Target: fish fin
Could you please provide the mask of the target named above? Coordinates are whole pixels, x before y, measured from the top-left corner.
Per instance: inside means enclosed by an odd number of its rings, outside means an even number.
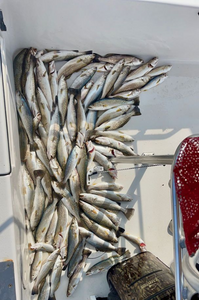
[[[46,173],[42,170],[34,170],[33,172],[36,179],[36,177],[40,177],[43,178],[45,174]]]
[[[134,100],[134,104],[135,106],[139,106],[140,102],[139,97],[136,97]]]
[[[135,209],[133,208],[127,208],[125,214],[126,218],[129,220],[130,220],[134,213]]]
[[[116,237],[118,237],[122,234],[121,233],[125,232],[125,229],[121,227],[120,226],[116,232]]]
[[[32,295],[38,294],[38,286],[36,285],[34,285],[32,289]]]
[[[125,247],[120,247],[115,250],[119,255],[123,255],[125,253],[126,249]]]
[[[75,95],[74,96],[74,97],[77,96],[78,92],[79,94],[79,90],[74,88],[68,88],[68,90],[70,93],[71,94]]]
[[[100,61],[99,58],[102,57],[102,56],[96,53],[94,53],[95,55],[93,62],[99,62]]]

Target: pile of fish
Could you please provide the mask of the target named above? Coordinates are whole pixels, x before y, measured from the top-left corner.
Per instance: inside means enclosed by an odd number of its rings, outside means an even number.
[[[112,265],[130,257],[129,251],[117,246],[118,238],[122,236],[131,242],[139,245],[141,251],[145,251],[145,244],[141,239],[125,233],[123,228],[119,227],[119,219],[116,212],[122,212],[128,220],[133,215],[134,209],[121,207],[120,202],[129,202],[133,198],[121,193],[122,186],[115,182],[117,175],[117,170],[109,158],[115,156],[127,155],[131,156],[136,154],[130,144],[133,140],[132,136],[116,130],[124,126],[132,117],[140,115],[139,102],[139,95],[164,81],[171,66],[163,66],[155,68],[158,62],[156,57],[145,63],[142,59],[129,55],[109,54],[101,56],[90,51],[83,52],[50,50],[38,51],[32,47],[21,51],[14,59],[14,68],[17,108],[19,125],[20,150],[22,166],[22,190],[25,206],[25,218],[29,252],[30,280],[33,284],[32,294],[38,294],[38,299],[55,299],[55,293],[59,286],[62,271],[66,271],[69,279],[66,295],[70,296],[75,290],[83,274],[87,259],[92,252],[92,245],[97,251],[108,252],[113,252],[117,254],[93,266],[87,271],[87,275],[95,274],[107,269]],[[91,184],[87,184],[87,174],[92,175],[92,170],[95,165],[102,166],[110,180]],[[57,65],[61,61],[65,63],[57,70]],[[69,86],[70,76],[74,77]]]

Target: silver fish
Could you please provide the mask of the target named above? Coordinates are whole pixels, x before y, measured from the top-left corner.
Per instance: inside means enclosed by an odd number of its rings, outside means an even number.
[[[52,182],[52,185],[55,192],[59,195],[63,197],[61,200],[66,207],[73,216],[77,218],[78,222],[80,220],[79,215],[79,208],[76,203],[74,199],[70,193],[67,189],[68,188],[61,188],[59,183],[57,182]]]
[[[66,165],[68,157],[67,142],[66,144],[65,136],[63,132],[64,131],[60,131],[60,137],[57,148],[57,158],[60,166],[64,173]]]
[[[110,63],[115,64],[122,59],[124,59],[124,64],[130,66],[136,66],[142,64],[144,62],[143,60],[132,55],[124,54],[120,54],[110,53],[103,56],[98,55],[97,54],[96,59],[101,62],[106,62]]]
[[[66,148],[68,155],[69,155],[72,149],[72,145],[68,132],[66,125],[66,124],[65,122],[63,129],[63,133],[66,145],[65,144]]]
[[[17,109],[23,125],[25,129],[28,136],[29,141],[32,146],[34,142],[33,139],[33,117],[31,112],[26,102],[26,101],[22,95],[18,92],[16,92],[16,97]]]
[[[141,92],[141,90],[140,89],[136,89],[134,90],[125,92],[121,92],[113,95],[110,95],[109,98],[116,98],[114,97],[126,100],[132,100],[139,96],[139,95]]]
[[[103,213],[117,226],[119,225],[120,221],[120,220],[116,213],[113,212],[109,210],[101,208],[98,207],[99,210]]]
[[[93,233],[89,231],[82,227],[79,227],[79,231],[81,236],[84,237],[86,237],[87,242],[93,246],[99,251],[106,252],[110,252],[114,251],[120,255],[124,254],[126,249],[127,248],[120,247],[116,247],[114,246],[110,243],[98,237]]]
[[[33,245],[31,245],[30,249],[33,251],[38,250],[36,251],[41,251],[50,252],[50,253],[54,251],[55,249],[53,246],[47,243],[42,242],[38,242],[40,243],[37,243]]]
[[[22,92],[25,96],[25,87],[27,79],[27,77],[30,72],[30,66],[37,50],[37,49],[31,47],[31,48],[28,49],[24,57],[22,68],[21,84]]]
[[[113,210],[120,211],[125,215],[127,219],[129,219],[133,216],[134,212],[134,209],[132,208],[124,208],[119,205],[113,201],[107,198],[100,196],[92,194],[85,193],[81,193],[83,194],[80,194],[80,199],[89,203],[92,205],[94,205],[107,209]]]
[[[113,68],[114,64],[107,63],[103,62],[94,62],[96,63],[92,63],[88,65],[84,68],[83,69],[83,70],[86,69],[94,67],[97,68],[97,72],[108,72]]]
[[[60,133],[60,117],[58,107],[58,105],[57,104],[51,120],[50,126],[47,143],[47,153],[49,160],[52,158],[54,158],[56,156],[57,146],[59,141]]]
[[[125,232],[126,233],[122,233],[119,235],[123,237],[127,240],[134,244],[137,244],[139,247],[141,251],[141,252],[145,252],[146,250],[146,245],[145,243],[140,237],[133,235],[130,234]]]
[[[46,148],[45,146],[39,137],[35,134],[33,140],[34,138],[35,145],[34,143],[36,153],[38,157],[47,169],[51,176],[53,175],[52,171],[50,167],[49,160],[47,156]]]
[[[115,89],[114,95],[122,92],[130,91],[135,89],[139,89],[149,82],[149,80],[152,78],[148,75],[146,75],[129,81],[125,81],[121,86],[121,87],[116,90]]]
[[[58,217],[56,231],[54,237],[54,241],[53,243],[57,249],[59,245],[59,235],[61,234],[64,240],[66,238],[67,230],[68,215],[68,211],[66,207],[65,207],[61,201],[60,201],[58,205],[57,211],[58,213]]]
[[[101,145],[108,146],[109,146],[120,151],[126,155],[135,155],[135,154],[134,150],[130,147],[119,141],[117,141],[114,139],[106,137],[97,137],[96,139],[95,137],[95,142]]]
[[[122,99],[116,98],[108,99],[110,98],[104,98],[106,99],[101,99],[95,102],[91,105],[89,106],[89,110],[105,110],[110,109],[116,107],[120,105],[125,105],[130,104],[135,105],[139,105],[139,101],[138,98],[136,98],[132,100],[127,102],[127,101]]]
[[[57,210],[55,210],[51,221],[47,232],[45,238],[45,242],[51,244],[53,243],[53,241],[57,225],[58,215]]]
[[[76,218],[73,218],[69,227],[68,238],[68,246],[67,257],[64,263],[64,266],[65,268],[68,264],[74,252],[76,247],[77,247],[79,240],[79,229],[78,224]]]
[[[51,112],[52,111],[52,107],[53,103],[52,95],[50,85],[47,71],[44,65],[44,64],[40,58],[36,59],[36,71],[38,84],[44,95],[46,99],[47,100],[50,107]]]
[[[36,178],[36,185],[34,199],[32,211],[30,221],[31,229],[34,231],[41,219],[43,213],[45,201],[45,196],[43,188],[41,183],[41,179],[42,179],[44,175],[44,171],[42,170],[36,170],[35,169],[34,174]]]
[[[143,76],[148,73],[156,66],[158,62],[158,58],[156,57],[154,57],[154,58],[150,60],[146,63],[134,70],[130,72],[126,79],[126,81],[127,81]]]
[[[46,277],[49,272],[53,267],[56,260],[60,252],[60,249],[56,249],[55,251],[51,253],[51,254],[48,258],[46,262],[42,265],[41,269],[37,277],[34,285],[32,291],[32,295],[37,294],[38,294],[38,289],[39,285],[44,278]]]
[[[80,132],[82,134],[83,138],[84,139],[85,139],[86,131],[86,125],[87,125],[86,121],[86,117],[85,113],[81,100],[79,100],[81,99],[77,100],[77,132]]]
[[[77,77],[76,78],[72,84],[70,88],[71,89],[79,90],[82,89],[83,86],[87,84],[90,79],[92,78],[95,73],[97,69],[98,68],[94,67],[84,71]]]
[[[47,148],[47,143],[48,135],[42,123],[40,122],[38,126],[38,131],[41,139],[46,148]]]
[[[49,70],[49,80],[51,91],[51,92],[53,103],[55,103],[56,96],[58,95],[58,89],[57,72],[55,67],[55,63],[56,62],[53,61],[49,62],[48,66]]]
[[[84,55],[74,58],[67,62],[59,69],[58,74],[58,80],[60,79],[63,74],[66,77],[70,76],[73,73],[79,71],[79,70],[87,65],[94,59],[95,55],[93,54],[86,54],[88,55]]]
[[[95,127],[97,116],[97,111],[91,110],[89,110],[87,114],[86,125],[87,126],[86,129],[89,130],[93,130]]]
[[[95,207],[92,205],[83,201],[80,201],[80,206],[86,215],[91,219],[101,225],[110,229],[112,229],[116,231],[116,232],[118,231],[118,227],[114,224],[113,223],[107,216],[96,207]]]
[[[132,199],[132,197],[127,196],[129,195],[119,193],[119,192],[114,191],[102,190],[91,190],[90,193],[98,195],[104,197],[109,198],[111,200],[118,202],[130,202]]]
[[[68,264],[67,274],[67,278],[68,277],[70,278],[74,272],[77,266],[80,262],[82,258],[83,252],[85,245],[85,238],[80,238],[75,250]]]
[[[160,75],[156,77],[151,80],[143,87],[141,89],[142,92],[147,91],[152,88],[155,87],[160,84],[166,79],[167,79],[168,75],[167,74],[163,74],[161,75]]]
[[[123,105],[112,108],[107,110],[103,113],[100,116],[97,120],[96,125],[97,126],[98,126],[105,122],[110,120],[123,114],[129,110],[130,106],[130,105],[126,104],[128,105]]]
[[[122,84],[126,78],[130,70],[130,66],[125,66],[121,71],[116,81],[115,82],[113,87],[111,91],[109,92],[112,94],[119,89]]]
[[[35,255],[30,249],[30,246],[34,244],[35,242],[35,241],[32,231],[30,227],[30,223],[28,219],[27,214],[25,214],[25,232],[26,234],[25,238],[27,242],[28,246],[29,261],[29,265],[32,265]]]
[[[130,253],[128,249],[122,256],[113,256],[109,257],[106,259],[101,261],[94,265],[90,268],[87,270],[86,275],[88,276],[100,273],[107,270],[112,266],[125,260],[126,259],[130,258]]]
[[[50,295],[49,299],[55,299],[55,293],[59,286],[61,278],[62,270],[62,260],[61,256],[58,256],[55,262],[50,279]]]
[[[72,173],[70,179],[69,177],[70,188],[72,195],[74,199],[77,204],[78,206],[79,204],[79,196],[81,191],[80,188],[80,182],[79,175],[76,168],[75,168]]]
[[[93,184],[88,186],[87,189],[89,191],[94,189],[99,190],[104,190],[119,191],[123,188],[123,186],[117,183],[113,182],[112,183],[106,182],[103,182],[99,183],[93,183]]]
[[[73,294],[81,278],[86,264],[86,260],[91,253],[91,251],[89,250],[84,250],[83,257],[80,263],[79,263],[72,276],[70,277],[67,290],[67,297],[68,297]]]
[[[87,152],[89,157],[87,167],[87,172],[89,172],[93,163],[93,162],[95,155],[95,148],[92,142],[92,140],[91,142],[90,140],[86,142]]]
[[[79,158],[79,154],[81,149],[76,145],[75,146],[72,150],[68,158],[65,170],[65,173],[63,183],[66,183],[68,179],[69,179],[74,169],[77,165]]]
[[[106,159],[108,158],[99,152],[97,151],[95,151],[95,155],[94,160],[104,168],[113,179],[116,179],[117,177],[117,171],[115,167],[110,161],[110,160]]]
[[[66,121],[68,132],[71,142],[75,140],[77,132],[77,120],[75,107],[74,100],[74,95],[72,94],[71,93],[70,98],[67,111],[67,116]]]
[[[42,118],[41,119],[43,125],[47,133],[49,132],[50,122],[50,107],[43,93],[39,87],[37,87],[36,92],[36,96],[39,107],[41,114]]]
[[[42,265],[43,257],[43,251],[37,251],[35,254],[33,264],[32,262],[30,277],[31,281],[35,280],[37,277],[40,271]]]
[[[45,282],[40,292],[37,300],[47,300],[49,299],[50,291],[50,277],[51,276],[47,275],[45,281]]]
[[[129,135],[128,135],[121,131],[104,131],[106,132],[94,130],[92,133],[91,131],[90,138],[93,139],[96,137],[99,137],[100,136],[113,138],[118,141],[125,142],[132,142],[135,140]]]
[[[79,159],[77,163],[77,171],[79,175],[80,181],[80,185],[81,191],[85,191],[87,170],[88,161],[86,149],[85,143],[82,148],[80,150],[79,155]]]
[[[54,159],[53,157],[50,161],[50,166],[53,173],[58,182],[62,182],[63,178],[64,178],[64,174],[62,168],[60,166],[58,161],[56,157]]]
[[[68,102],[68,92],[67,83],[65,77],[66,76],[61,76],[60,81],[59,79],[58,90],[58,106],[60,114],[61,122],[62,127],[64,124],[67,112]]]
[[[58,201],[58,198],[55,196],[53,200],[52,204],[49,205],[44,212],[44,213],[39,224],[37,228],[36,235],[36,242],[43,242],[45,241],[45,237],[50,225],[55,209],[56,205]]]
[[[105,227],[104,227],[90,219],[83,213],[80,214],[80,215],[83,220],[83,221],[86,225],[89,230],[91,231],[96,235],[102,239],[109,242],[113,243],[117,243],[118,241],[117,237],[116,236],[114,231],[112,229],[112,231]]]
[[[51,50],[41,56],[41,60],[46,63],[47,62],[49,62],[53,60],[56,61],[60,61],[69,60],[76,57],[83,55],[87,53],[89,53],[92,51],[88,51],[80,52],[76,50]]]
[[[151,77],[160,75],[164,73],[166,73],[170,71],[172,67],[171,65],[166,65],[162,66],[155,68],[147,74],[147,75]]]
[[[104,74],[102,76],[98,78],[90,90],[86,97],[84,101],[84,105],[85,111],[88,109],[89,105],[97,99],[100,95],[103,89],[105,83],[106,77],[108,75]]]
[[[101,98],[105,98],[105,97],[109,92],[113,86],[117,79],[124,65],[124,59],[122,59],[118,61],[109,73],[107,77],[104,85],[102,94]]]
[[[15,57],[13,63],[14,76],[15,82],[15,90],[21,92],[22,92],[21,85],[21,79],[23,70],[22,66],[23,64],[24,58],[28,50],[27,48],[23,48]]]
[[[95,82],[91,80],[85,85],[84,86],[81,90],[79,95],[76,97],[79,97],[83,104],[84,100],[92,87],[94,83]]]
[[[28,137],[24,128],[22,122],[20,118],[18,118],[18,125],[19,135],[20,151],[20,157],[22,162],[24,162],[26,158],[26,154],[28,145]]]
[[[22,194],[24,198],[24,204],[27,214],[29,221],[31,215],[34,198],[34,184],[32,179],[27,170],[25,166],[23,166],[22,174],[23,178],[22,177],[23,183],[22,190]]]
[[[104,130],[102,131],[109,130],[115,130],[119,128],[124,126],[130,119],[132,116],[136,116],[141,115],[140,109],[137,107],[135,107],[131,112],[124,115],[119,116],[113,119],[102,124],[98,127],[94,128],[97,130]]]
[[[108,157],[113,157],[122,156],[123,154],[123,153],[110,147],[103,146],[93,143],[93,144],[95,148],[95,150],[104,155]]]
[[[32,56],[31,55],[30,62],[30,66],[29,70],[27,74],[25,85],[25,90],[24,94],[28,103],[29,106],[34,116],[39,112],[38,104],[37,103],[35,93],[35,84],[34,69],[35,65],[34,61],[34,57]]]

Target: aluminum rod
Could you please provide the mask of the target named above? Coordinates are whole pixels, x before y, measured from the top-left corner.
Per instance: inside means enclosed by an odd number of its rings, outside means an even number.
[[[172,184],[171,188],[172,198],[172,204],[173,224],[173,237],[174,255],[175,275],[175,296],[177,300],[179,300],[183,299],[182,294],[182,271],[181,258],[180,235],[180,230],[179,232],[180,227],[179,210],[179,206],[176,195],[174,174],[173,176],[172,174]]]
[[[157,164],[170,165],[173,163],[174,155],[143,155],[141,156],[120,156],[111,158],[111,162],[116,163],[122,163],[143,164]]]

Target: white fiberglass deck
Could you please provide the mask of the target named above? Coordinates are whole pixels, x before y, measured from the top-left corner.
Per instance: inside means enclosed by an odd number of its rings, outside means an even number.
[[[145,152],[159,154],[174,154],[179,143],[188,135],[199,132],[199,66],[198,62],[199,44],[197,40],[199,33],[197,9],[161,4],[115,0],[94,2],[90,0],[82,1],[44,1],[3,0],[0,7],[3,11],[5,23],[8,31],[2,34],[6,44],[7,65],[12,86],[13,82],[12,61],[15,53],[21,48],[33,46],[39,49],[48,48],[90,50],[102,54],[113,52],[134,54],[144,59],[154,56],[159,56],[159,65],[166,63],[174,65],[168,79],[161,85],[147,92],[141,94],[140,101],[141,116],[133,118],[122,130],[134,137],[134,150],[139,154]],[[171,217],[170,191],[168,184],[170,177],[170,166],[159,166],[145,169],[139,169],[118,172],[118,182],[124,185],[123,192],[133,196],[133,201],[128,205],[135,208],[135,213],[131,220],[127,222],[122,218],[121,226],[125,226],[127,232],[140,236],[145,242],[149,251],[156,255],[165,263],[169,265],[173,258],[173,249],[172,238],[167,232],[167,227]],[[2,180],[0,177],[0,189],[6,194],[1,199],[0,221],[8,225],[3,227],[0,238],[0,260],[11,258],[15,264],[17,300],[28,299],[29,291],[21,289],[20,249],[23,243],[22,212],[22,202],[18,188],[19,156],[17,129],[17,121],[12,97],[6,100],[10,104],[9,114],[12,174]],[[106,296],[109,290],[106,281],[106,273],[84,278],[70,300],[89,299],[90,295]],[[58,300],[66,299],[66,275],[63,275],[60,286],[56,294]],[[132,255],[139,250],[121,238],[120,244],[130,250]],[[118,168],[130,167],[135,165],[118,164]],[[14,215],[13,222],[6,222]],[[94,263],[94,259],[89,259],[88,263]],[[6,187],[5,181],[10,183]],[[101,256],[100,252],[95,256]]]

